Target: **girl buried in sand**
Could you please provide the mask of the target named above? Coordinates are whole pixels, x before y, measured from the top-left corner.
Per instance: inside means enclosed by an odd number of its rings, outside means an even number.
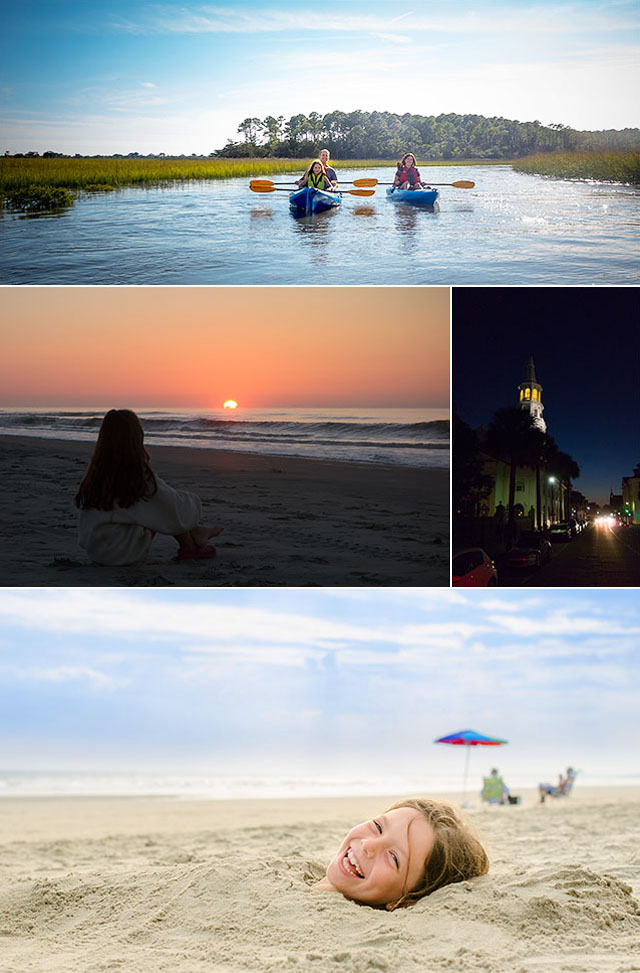
[[[199,498],[193,494],[175,490],[154,474],[149,463],[149,456],[143,444],[143,429],[136,414],[128,410],[110,410],[102,421],[96,446],[87,471],[75,498],[75,504],[79,509],[79,543],[93,562],[105,565],[129,565],[144,560],[156,533],[172,535],[178,543],[177,559],[207,558],[215,556],[215,548],[207,543],[224,529],[200,525],[202,507]]]
[[[345,897],[359,903],[390,910],[409,905],[445,885],[466,880],[486,874],[488,870],[488,858],[478,839],[449,804],[427,799],[409,799],[397,803],[379,817],[354,827],[347,835],[327,870],[326,875],[314,888],[320,890],[341,892]]]

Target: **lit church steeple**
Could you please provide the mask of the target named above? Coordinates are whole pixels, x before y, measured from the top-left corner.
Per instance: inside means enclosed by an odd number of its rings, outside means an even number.
[[[527,410],[531,416],[532,424],[543,432],[546,432],[546,423],[542,417],[543,407],[541,400],[542,386],[536,381],[535,369],[533,357],[530,357],[526,372],[525,380],[518,386],[519,394],[519,403],[522,408]]]

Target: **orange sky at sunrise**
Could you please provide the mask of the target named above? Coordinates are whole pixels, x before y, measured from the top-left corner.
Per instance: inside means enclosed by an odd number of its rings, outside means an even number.
[[[220,407],[225,399],[235,399],[244,407],[297,406],[449,406],[449,290],[445,288],[222,288],[34,287],[2,289],[0,403],[15,406],[79,405]]]

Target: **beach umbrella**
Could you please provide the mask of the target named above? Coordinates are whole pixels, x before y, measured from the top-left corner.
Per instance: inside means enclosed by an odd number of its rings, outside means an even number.
[[[475,731],[467,729],[453,733],[435,740],[434,743],[441,743],[465,747],[465,762],[463,796],[463,803],[466,804],[466,795],[469,759],[470,748],[476,746],[497,746],[507,744],[507,740],[488,736],[480,734]]]

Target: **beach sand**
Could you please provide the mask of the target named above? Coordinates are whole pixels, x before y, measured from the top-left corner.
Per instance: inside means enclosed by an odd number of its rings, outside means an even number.
[[[538,806],[533,791],[524,793],[522,806],[479,807],[469,812],[489,851],[493,865],[488,876],[440,890],[409,909],[388,913],[352,904],[338,894],[312,891],[309,876],[320,873],[351,825],[385,809],[392,797],[243,801],[186,801],[164,798],[6,798],[0,801],[0,969],[5,973],[123,971],[141,973],[238,973],[249,970],[276,973],[286,970],[344,973],[455,971],[534,973],[541,971],[630,971],[640,969],[639,788],[597,789],[577,786],[573,795]]]
[[[449,471],[419,469],[248,454],[179,447],[149,447],[154,471],[173,486],[199,494],[203,502],[205,522],[226,527],[216,544],[218,555],[214,560],[175,562],[176,543],[169,537],[156,537],[146,563],[119,568],[90,565],[76,541],[77,514],[72,501],[88,462],[94,444],[0,435],[0,479],[2,483],[0,515],[0,585],[65,586],[370,586],[449,586]]]

